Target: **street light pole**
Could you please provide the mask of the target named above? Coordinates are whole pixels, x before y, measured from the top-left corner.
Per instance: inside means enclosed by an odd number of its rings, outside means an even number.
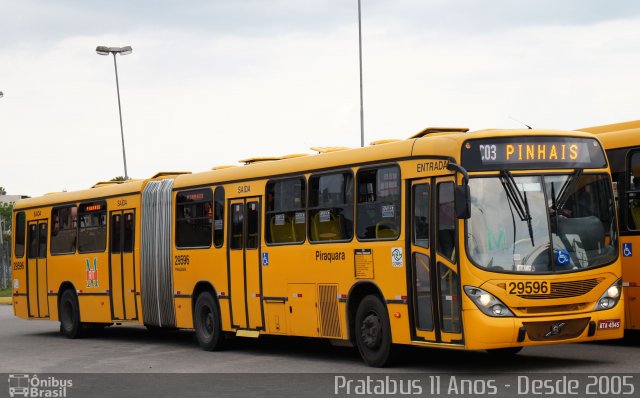
[[[360,87],[360,113],[361,147],[364,147],[364,124],[363,101],[363,89],[362,66],[362,44],[361,21],[361,2],[362,1],[358,0],[358,20],[359,42],[359,65]]]
[[[97,54],[101,55],[105,55],[112,54],[114,61],[114,66],[116,82],[119,116],[121,134],[122,148],[124,168],[124,176],[125,180],[128,180],[128,175],[126,157],[123,127],[119,86],[118,74],[117,67],[116,54],[125,55],[132,53],[132,49],[130,46],[122,47],[114,47],[98,46],[96,49]]]

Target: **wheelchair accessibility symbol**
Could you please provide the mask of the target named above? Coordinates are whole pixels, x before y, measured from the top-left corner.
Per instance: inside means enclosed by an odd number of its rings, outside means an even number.
[[[562,265],[569,264],[570,260],[569,254],[567,250],[561,249],[563,250],[558,250],[556,254],[556,260],[557,264]]]
[[[631,257],[632,255],[632,243],[623,243],[623,256],[626,257]]]

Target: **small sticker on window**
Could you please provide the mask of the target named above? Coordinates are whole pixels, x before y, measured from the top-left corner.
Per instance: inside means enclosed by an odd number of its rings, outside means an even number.
[[[295,223],[298,224],[303,224],[305,223],[305,219],[306,217],[304,212],[296,212],[295,215]]]
[[[223,228],[223,220],[214,220],[214,230],[222,230]]]
[[[521,254],[519,253],[514,253],[513,256],[513,260],[515,265],[521,265]]]
[[[275,217],[275,225],[284,225],[285,223],[285,215],[283,214],[276,214]]]
[[[395,216],[395,212],[394,205],[383,205],[382,208],[382,218],[394,218]]]
[[[518,265],[516,265],[516,270],[520,272],[532,272],[534,271],[534,267],[532,265],[520,264]]]
[[[330,221],[330,210],[323,210],[319,212],[319,221],[322,222],[326,222]]]

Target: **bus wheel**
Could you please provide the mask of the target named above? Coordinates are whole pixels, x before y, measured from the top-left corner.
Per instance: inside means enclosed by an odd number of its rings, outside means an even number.
[[[198,296],[194,310],[194,325],[196,338],[199,344],[204,350],[209,351],[220,349],[223,345],[224,341],[224,337],[221,326],[220,314],[218,306],[210,292],[203,292]]]
[[[523,347],[508,347],[506,348],[492,349],[488,349],[487,352],[495,356],[503,357],[507,357],[512,356],[517,354],[521,351]]]
[[[362,358],[367,365],[374,367],[385,367],[389,362],[392,349],[392,344],[390,324],[387,310],[385,306],[377,296],[369,295],[362,300],[357,309],[355,323],[355,330],[356,344]]]
[[[72,290],[69,289],[64,291],[60,299],[59,306],[60,332],[67,338],[74,339],[78,338],[82,336],[83,328],[81,322],[80,322],[79,307],[76,295]]]

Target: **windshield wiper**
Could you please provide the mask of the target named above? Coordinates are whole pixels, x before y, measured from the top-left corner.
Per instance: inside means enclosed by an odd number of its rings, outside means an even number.
[[[519,189],[511,173],[507,170],[501,170],[500,179],[509,201],[514,207],[521,221],[526,221],[530,238],[531,240],[532,246],[535,246],[532,227],[532,219],[527,199],[526,191],[524,195]]]
[[[571,196],[578,181],[583,172],[584,169],[578,168],[572,174],[568,175],[567,179],[562,186],[559,191],[556,199],[553,204],[554,210],[563,209],[569,197]]]

